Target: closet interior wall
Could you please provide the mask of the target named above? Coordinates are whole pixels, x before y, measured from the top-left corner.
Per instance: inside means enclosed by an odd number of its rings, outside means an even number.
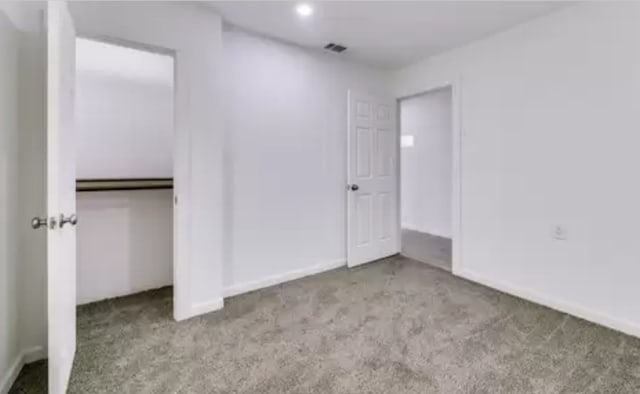
[[[98,41],[79,38],[77,42],[76,118],[77,136],[77,178],[80,184],[87,180],[97,180],[97,186],[90,189],[80,187],[77,193],[78,231],[77,236],[78,304],[121,296],[172,284],[173,260],[173,192],[170,186],[173,173],[172,145],[173,127],[173,57]],[[158,179],[168,180],[168,187],[150,188],[131,180]],[[104,180],[117,180],[131,189],[127,190]]]

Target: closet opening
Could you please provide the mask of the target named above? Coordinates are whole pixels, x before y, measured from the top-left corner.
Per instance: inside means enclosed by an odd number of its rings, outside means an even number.
[[[136,48],[94,39],[76,38],[76,82],[75,101],[77,230],[77,304],[81,305],[166,287],[173,286],[174,258],[174,140],[175,61],[172,53]]]

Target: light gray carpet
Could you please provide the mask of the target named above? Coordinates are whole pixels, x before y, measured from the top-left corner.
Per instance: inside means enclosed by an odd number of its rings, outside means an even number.
[[[164,289],[79,308],[78,351],[70,388],[70,393],[386,393],[640,393],[640,340],[630,337],[454,277],[444,271],[402,258],[393,258],[351,270],[341,269],[229,299],[222,311],[178,323],[171,320],[171,289]],[[21,376],[16,386],[23,392],[37,392],[40,378]]]
[[[452,243],[451,239],[413,230],[406,229],[402,229],[401,235],[402,255],[415,260],[432,265],[445,270],[451,273],[452,251]]]

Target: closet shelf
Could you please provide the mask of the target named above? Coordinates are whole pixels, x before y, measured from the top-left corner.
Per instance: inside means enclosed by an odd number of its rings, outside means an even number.
[[[173,189],[173,178],[129,178],[127,179],[80,179],[76,180],[76,191],[79,192],[117,191],[136,190]]]

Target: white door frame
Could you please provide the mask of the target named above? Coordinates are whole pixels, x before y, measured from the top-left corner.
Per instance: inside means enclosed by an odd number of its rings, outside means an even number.
[[[191,304],[188,296],[189,280],[188,262],[189,258],[189,210],[187,192],[190,188],[190,176],[188,161],[191,155],[190,146],[190,138],[187,131],[182,128],[178,127],[177,116],[178,87],[177,80],[178,54],[177,50],[101,35],[86,34],[78,32],[77,37],[120,46],[173,57],[173,130],[172,135],[173,157],[173,195],[172,199],[173,227],[173,257],[172,261],[173,273],[173,307],[175,320],[180,320],[191,314]]]
[[[451,88],[452,94],[451,110],[452,138],[452,209],[451,215],[452,223],[452,273],[457,276],[462,270],[461,203],[462,157],[461,92],[461,82],[458,78],[453,80],[429,85],[419,91],[419,93],[403,96],[397,98],[397,121],[398,139],[401,139],[401,127],[400,106],[402,101],[429,93],[444,88]],[[397,213],[397,228],[400,244],[402,243],[401,234],[401,203],[402,199],[401,192],[401,152],[400,141],[398,141],[398,147],[397,186],[398,190]]]

